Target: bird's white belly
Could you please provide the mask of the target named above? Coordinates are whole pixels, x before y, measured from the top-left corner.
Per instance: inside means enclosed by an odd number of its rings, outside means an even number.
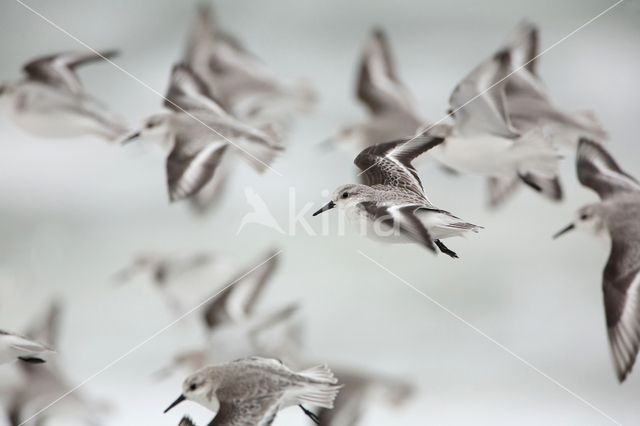
[[[468,138],[456,136],[449,136],[445,143],[431,150],[432,155],[439,161],[451,168],[463,173],[495,176],[512,175],[517,168],[517,164],[510,149],[514,143],[508,139],[489,136],[474,138]]]

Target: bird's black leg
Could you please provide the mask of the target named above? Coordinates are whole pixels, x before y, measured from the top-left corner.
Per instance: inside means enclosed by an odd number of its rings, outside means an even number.
[[[303,406],[300,403],[299,406],[305,414],[306,415],[316,424],[318,425],[320,424],[320,420],[318,416],[314,413],[308,410]]]
[[[435,240],[434,242],[441,252],[453,258],[458,258],[458,255],[447,247],[439,240]]]
[[[18,357],[19,360],[26,363],[31,364],[41,364],[46,362],[46,361],[40,358],[34,357]]]

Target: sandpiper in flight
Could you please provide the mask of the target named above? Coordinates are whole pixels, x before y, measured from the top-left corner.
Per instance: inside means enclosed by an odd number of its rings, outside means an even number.
[[[456,253],[446,247],[441,239],[462,235],[470,231],[477,232],[481,227],[468,223],[446,211],[436,207],[427,198],[417,173],[411,163],[413,159],[443,142],[444,138],[424,135],[412,139],[388,142],[372,146],[362,151],[353,162],[362,170],[361,176],[364,184],[352,184],[341,186],[333,193],[331,201],[313,214],[315,216],[334,207],[345,209],[349,217],[356,220],[365,220],[368,225],[375,224],[383,227],[385,231],[394,230],[393,234],[384,235],[383,239],[399,242],[417,242],[435,252],[437,246],[440,251],[452,257],[458,257]],[[382,236],[380,230],[373,229],[372,237],[376,238]]]
[[[638,304],[640,284],[640,185],[637,180],[622,170],[611,156],[597,143],[584,139],[579,142],[577,162],[577,172],[579,180],[582,184],[598,193],[601,201],[582,207],[578,212],[577,219],[554,236],[554,239],[575,228],[585,229],[598,234],[607,231],[611,238],[611,250],[603,275],[604,302],[608,335],[616,373],[620,382],[624,381],[633,368],[640,344],[640,310]]]
[[[38,58],[26,64],[23,69],[27,77],[17,82],[0,85],[0,103],[4,106],[12,120],[22,129],[36,136],[51,138],[65,138],[93,134],[111,141],[115,140],[127,131],[126,125],[121,118],[114,115],[100,102],[86,93],[75,71],[76,67],[116,56],[116,51],[106,51],[101,53],[85,52],[68,52]]]
[[[306,404],[318,407],[331,408],[341,387],[327,366],[319,366],[300,372],[296,372],[288,368],[278,360],[265,358],[251,357],[228,363],[204,368],[190,376],[184,381],[182,394],[166,409],[165,413],[185,400],[190,400],[218,413],[211,424],[221,426],[260,425],[270,425],[280,410],[296,404],[311,418],[317,423],[317,417],[302,405]]]

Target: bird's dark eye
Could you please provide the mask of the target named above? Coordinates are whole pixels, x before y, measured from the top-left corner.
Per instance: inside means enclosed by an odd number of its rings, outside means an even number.
[[[580,217],[581,220],[586,220],[588,219],[588,215],[586,214],[582,214]]]
[[[344,192],[343,194],[342,192],[341,198],[345,199],[349,197],[349,196],[348,192]]]
[[[191,384],[189,388],[190,391],[195,391],[197,387],[197,385],[195,384]]]

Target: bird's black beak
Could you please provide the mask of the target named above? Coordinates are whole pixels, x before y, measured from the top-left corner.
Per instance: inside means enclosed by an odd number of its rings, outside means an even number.
[[[553,235],[553,239],[556,239],[562,235],[576,228],[574,223],[571,223],[564,228],[559,231],[555,234]]]
[[[337,205],[332,201],[331,201],[325,205],[313,214],[313,216],[315,216],[321,213],[334,208]]]
[[[184,395],[180,395],[163,413],[166,413],[176,406],[180,404],[182,402],[186,400],[186,398]]]
[[[137,130],[124,135],[119,141],[119,144],[122,145],[128,144],[130,142],[140,137],[142,133],[138,130]]]

